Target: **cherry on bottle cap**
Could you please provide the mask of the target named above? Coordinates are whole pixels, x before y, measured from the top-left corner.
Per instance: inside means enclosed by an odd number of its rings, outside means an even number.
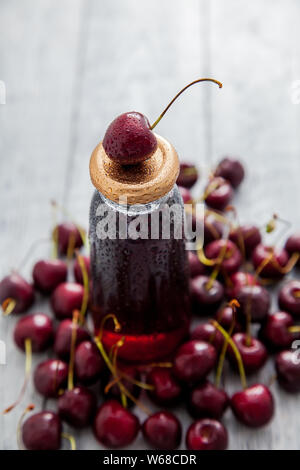
[[[147,203],[152,202],[164,196],[173,188],[179,173],[179,162],[177,153],[174,147],[165,139],[156,134],[157,141],[158,145],[156,150],[149,159],[136,165],[126,166],[120,164],[112,161],[106,153],[101,142],[92,153],[90,164],[90,174],[92,182],[96,189],[109,199],[120,204],[120,197],[127,196],[127,204]]]

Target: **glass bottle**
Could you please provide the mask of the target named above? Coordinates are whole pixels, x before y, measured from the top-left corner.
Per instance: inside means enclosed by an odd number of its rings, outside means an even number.
[[[90,211],[90,226],[89,230],[92,286],[92,303],[93,317],[96,333],[101,329],[102,340],[104,345],[108,350],[122,338],[123,345],[118,349],[118,357],[133,362],[144,362],[157,360],[165,357],[173,351],[187,333],[189,322],[189,274],[184,235],[184,205],[178,188],[174,181],[171,189],[159,199],[140,204],[123,204],[109,198],[97,189],[93,195]],[[115,324],[110,314],[114,315],[120,325],[120,331],[116,331]]]

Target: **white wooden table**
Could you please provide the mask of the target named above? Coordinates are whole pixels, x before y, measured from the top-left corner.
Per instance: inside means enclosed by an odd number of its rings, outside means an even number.
[[[87,226],[89,202],[92,192],[88,169],[90,153],[114,117],[125,111],[136,110],[145,113],[152,122],[169,100],[183,85],[200,76],[212,76],[224,82],[223,91],[207,83],[190,90],[174,105],[156,130],[174,144],[183,160],[190,160],[202,167],[212,166],[223,154],[240,155],[247,168],[248,176],[236,199],[241,221],[264,222],[275,212],[292,222],[299,229],[300,175],[300,107],[291,98],[291,88],[300,78],[300,32],[299,28],[300,4],[298,0],[226,0],[153,0],[149,2],[137,0],[26,0],[2,0],[0,7],[0,79],[6,84],[6,104],[0,105],[0,244],[1,276],[17,265],[32,242],[48,235],[52,224],[49,201],[54,198],[68,209],[79,222]],[[271,425],[259,431],[251,431],[239,425],[228,411],[224,420],[230,432],[230,449],[296,449],[300,443],[300,420],[299,397],[286,395],[274,384],[273,389],[277,403],[276,415]],[[15,318],[0,319],[0,338],[7,344],[7,365],[0,365],[0,401],[2,409],[15,398],[23,380],[24,356],[14,346],[11,339]],[[21,411],[21,406],[9,415],[0,418],[0,445],[2,449],[16,449],[16,423]],[[91,432],[76,433],[78,447],[82,449],[100,449]],[[34,402],[38,408],[44,406],[55,408],[55,402],[45,404],[30,385],[23,403]],[[21,273],[29,277],[32,264],[37,257],[49,255],[45,244],[36,251],[30,263],[22,268]],[[270,363],[261,374],[261,380],[267,380],[274,370]],[[143,440],[140,436],[131,448],[144,448]],[[183,411],[179,411],[186,428],[191,421]],[[238,380],[230,380],[230,391],[238,387]],[[49,311],[47,306],[37,305],[32,309]]]

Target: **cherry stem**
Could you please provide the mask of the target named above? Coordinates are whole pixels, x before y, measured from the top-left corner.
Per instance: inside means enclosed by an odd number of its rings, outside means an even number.
[[[104,390],[104,394],[107,394],[112,387],[118,383],[121,379],[120,377],[116,377],[108,383],[105,387]]]
[[[77,251],[77,259],[81,270],[83,281],[84,291],[83,298],[81,306],[80,315],[80,323],[83,324],[84,322],[84,318],[87,310],[89,299],[89,279],[87,269],[84,260],[84,259]]]
[[[293,295],[296,299],[299,298],[300,298],[300,289],[296,289],[293,293]]]
[[[156,367],[167,368],[171,368],[173,367],[173,363],[171,362],[159,362],[157,363],[153,363],[149,364],[149,367],[153,368]]]
[[[98,335],[97,334],[97,338],[100,342],[102,339],[105,322],[106,324],[107,320],[112,319],[114,323],[114,331],[117,332],[121,331],[121,326],[117,318],[114,314],[110,313],[112,314],[108,314],[102,319]]]
[[[289,333],[290,332],[293,333],[300,333],[300,325],[295,325],[288,328]]]
[[[237,362],[239,370],[242,387],[245,389],[247,386],[246,376],[242,359],[241,355],[233,340],[232,339],[226,331],[217,321],[213,320],[211,320],[211,322],[216,329],[222,334],[225,339],[230,345],[235,355]]]
[[[28,382],[30,378],[32,362],[32,343],[30,338],[26,338],[24,344],[25,342],[25,375],[23,384],[18,397],[17,400],[3,411],[3,414],[9,413],[13,409],[20,403],[23,397],[27,387]]]
[[[260,274],[264,268],[272,259],[274,254],[271,251],[270,255],[265,258],[258,267],[255,272],[255,278],[257,279]]]
[[[70,450],[76,450],[76,442],[75,438],[71,434],[64,432],[61,433],[62,438],[64,438],[68,440],[70,444]]]
[[[75,350],[77,334],[77,328],[76,328],[80,314],[78,310],[73,311],[72,322],[71,342],[70,353],[70,357],[68,371],[68,390],[72,390],[74,387],[74,370],[75,354]]]
[[[216,262],[217,262],[218,258],[214,259],[207,258],[205,254],[202,246],[201,246],[197,248],[197,255],[201,263],[207,266],[215,266]]]
[[[210,182],[204,192],[200,198],[200,202],[205,201],[207,197],[219,187],[222,180],[220,179],[222,178],[214,178],[214,180]]]
[[[291,257],[289,259],[286,265],[283,267],[280,265],[274,256],[271,259],[271,263],[280,273],[285,274],[289,273],[293,268],[297,262],[299,258],[299,253],[293,253]]]
[[[138,369],[142,373],[148,373],[151,369],[156,368],[171,368],[173,367],[173,363],[171,362],[152,362],[154,363],[144,364],[139,366]]]
[[[206,285],[207,290],[210,290],[213,285],[213,283],[217,277],[221,269],[221,266],[226,256],[227,252],[228,244],[229,230],[229,226],[227,226],[227,231],[224,230],[224,233],[222,238],[225,242],[220,251],[219,255],[214,261],[215,268],[214,269],[211,275],[207,284]],[[203,247],[202,250],[203,252]]]
[[[8,298],[3,301],[1,306],[3,310],[3,315],[6,316],[10,315],[13,311],[16,305],[16,300],[15,300],[12,298]]]
[[[223,367],[228,346],[228,341],[229,340],[225,339],[220,355],[216,373],[216,377],[215,381],[216,387],[219,387],[223,369]],[[236,307],[239,307],[240,305],[236,299],[234,299],[228,304],[232,309],[233,316],[232,320],[228,333],[229,336],[231,337],[235,327],[236,321]]]
[[[125,341],[125,337],[124,336],[112,346],[110,353],[112,358],[112,362],[114,369],[118,375],[119,377],[120,375],[120,374],[117,368],[117,357],[119,348],[122,347]],[[127,408],[128,404],[127,400],[127,396],[124,393],[120,387],[119,386],[121,395],[121,401],[124,408]]]
[[[113,376],[113,377],[118,378],[118,373],[116,369],[110,360],[99,337],[95,337],[94,340],[107,366],[111,372]],[[138,406],[148,415],[152,414],[151,413],[146,407],[135,398],[121,382],[119,379],[118,383],[119,389],[120,387],[120,392],[122,392]]]
[[[17,429],[17,441],[19,450],[24,450],[25,448],[22,439],[21,431],[24,418],[28,412],[34,410],[35,406],[34,404],[29,404],[31,405],[28,405],[21,415],[21,416],[18,422]]]
[[[252,295],[253,294],[250,294],[247,299],[245,308],[246,324],[246,346],[250,346],[251,344],[251,319],[252,321],[251,315]]]
[[[274,255],[274,250],[273,248],[269,255],[262,262],[257,268],[255,274],[256,279],[267,264],[271,263],[274,268],[278,270],[281,274],[286,274],[290,272],[299,260],[300,254],[295,252],[292,255],[289,259],[286,265],[283,267],[279,264]]]
[[[134,379],[122,371],[119,371],[120,376],[127,380],[128,381],[141,388],[141,389],[148,390],[154,390],[155,388],[154,386]]]
[[[276,228],[276,223],[277,217],[275,213],[272,218],[266,225],[265,230],[266,228],[266,233],[272,233]]]
[[[68,240],[67,255],[67,259],[70,263],[70,260],[72,260],[75,249],[75,242],[76,242],[74,233],[71,233],[71,234]]]
[[[279,243],[279,242],[285,234],[287,230],[291,227],[292,224],[288,221],[279,217],[277,214],[274,214],[271,220],[267,223],[266,228],[266,232],[269,233],[273,232],[277,227],[276,221],[277,222],[278,221],[282,223],[284,226],[282,230],[282,231],[279,232],[277,236],[277,240],[276,244]]]
[[[217,277],[221,268],[221,265],[226,255],[227,249],[227,240],[226,238],[226,242],[222,248],[221,247],[220,253],[217,259],[215,268],[214,269],[212,273],[206,286],[207,290],[211,290],[210,289],[213,285],[213,283]]]
[[[214,79],[210,78],[201,78],[192,82],[187,85],[176,94],[176,95],[170,102],[150,128],[152,131],[160,121],[165,114],[174,102],[186,89],[195,84],[201,82],[208,81],[212,82],[216,84],[221,88],[222,88],[222,83]]]
[[[122,371],[120,370],[117,372],[119,373],[119,377],[117,377],[110,381],[106,386],[103,393],[107,394],[111,388],[115,385],[123,378],[127,381],[132,383],[140,388],[144,390],[149,390],[151,391],[155,389],[154,385],[151,385],[134,379]]]
[[[183,170],[183,174],[187,176],[191,176],[199,174],[198,173],[196,166],[191,166],[193,167],[184,168]]]
[[[209,290],[212,288],[213,284],[217,277],[219,273],[220,269],[220,264],[219,264],[217,265],[216,265],[211,274],[208,281],[205,286],[206,289]]]

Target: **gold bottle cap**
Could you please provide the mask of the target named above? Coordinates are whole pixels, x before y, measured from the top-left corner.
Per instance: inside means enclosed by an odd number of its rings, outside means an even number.
[[[90,164],[90,174],[92,182],[96,189],[109,199],[115,202],[119,203],[121,197],[127,196],[127,204],[142,204],[154,201],[166,195],[172,188],[176,182],[179,172],[179,162],[177,153],[173,146],[165,139],[155,134],[156,136],[158,145],[156,150],[148,160],[132,166],[126,166],[113,162],[107,155],[103,147],[102,143],[99,143],[91,155]]]

